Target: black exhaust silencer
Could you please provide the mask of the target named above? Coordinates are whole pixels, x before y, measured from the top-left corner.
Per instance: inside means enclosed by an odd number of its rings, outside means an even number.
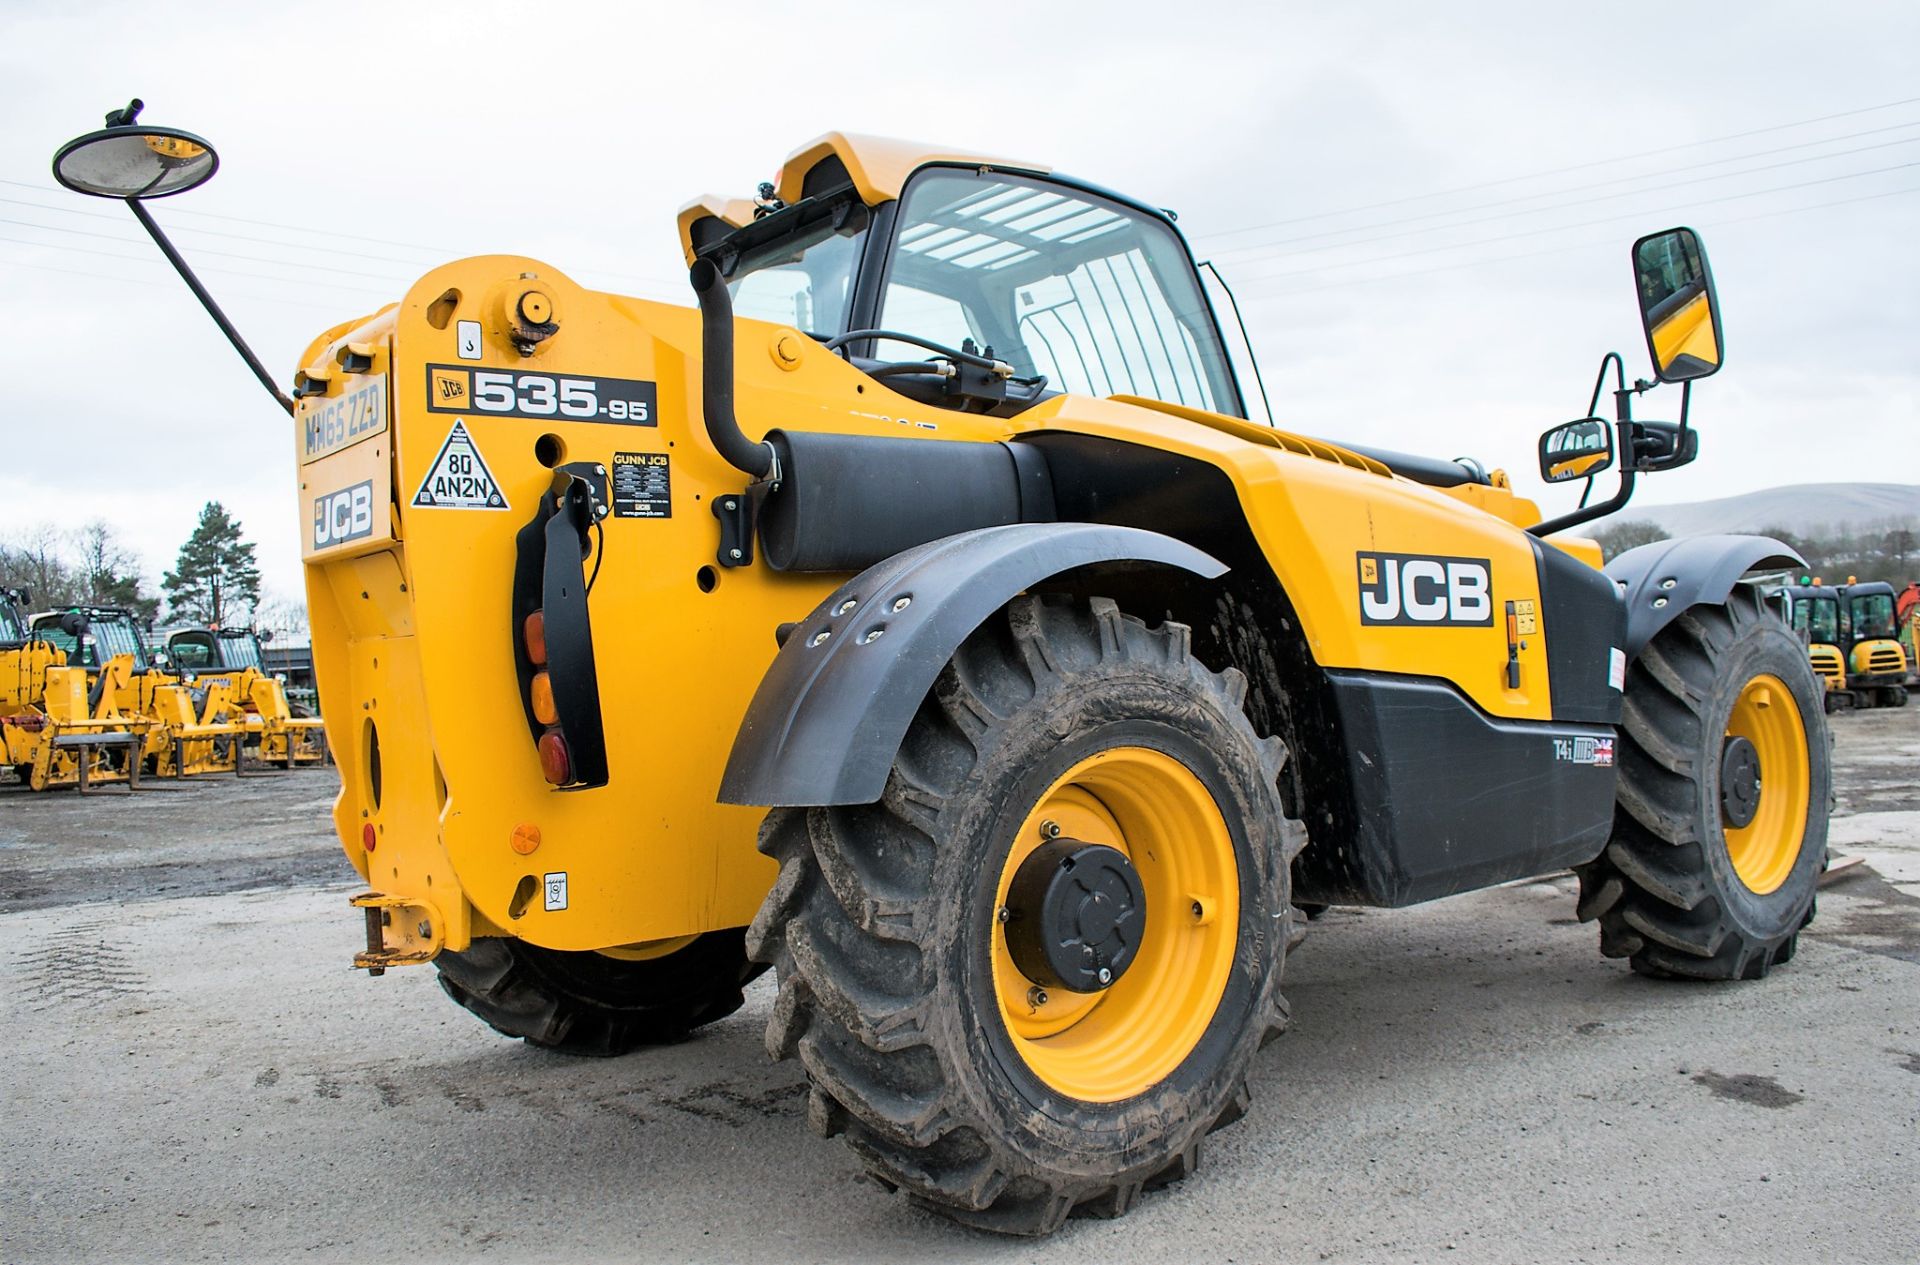
[[[975,442],[819,433],[774,431],[768,437],[781,456],[782,482],[762,503],[759,524],[764,559],[777,571],[856,572],[912,547],[964,531],[1023,522],[1055,521],[1051,480],[1040,450],[1018,442]]]

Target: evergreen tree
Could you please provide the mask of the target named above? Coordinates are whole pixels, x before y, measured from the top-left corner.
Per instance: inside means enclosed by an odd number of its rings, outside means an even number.
[[[243,539],[240,526],[217,501],[205,504],[193,533],[179,551],[175,570],[165,573],[163,583],[172,618],[217,625],[243,621],[260,599],[260,575],[255,560],[254,545]]]

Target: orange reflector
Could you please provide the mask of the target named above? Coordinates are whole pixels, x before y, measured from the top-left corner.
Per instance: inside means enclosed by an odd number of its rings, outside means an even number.
[[[532,854],[540,845],[542,841],[541,831],[537,825],[529,823],[521,823],[515,827],[510,840],[510,846],[514,852],[523,856]]]
[[[375,827],[370,822],[363,825],[362,838],[364,849],[370,853],[376,849],[376,834]]]
[[[549,674],[542,670],[533,676],[530,687],[530,696],[533,712],[541,725],[557,725],[557,712],[552,690]]]
[[[523,624],[523,639],[530,662],[536,667],[545,665],[547,661],[547,649],[546,645],[543,610],[536,610],[527,616]]]
[[[564,785],[570,780],[571,770],[570,754],[563,737],[557,730],[550,730],[541,736],[537,745],[543,773],[547,781],[555,785]]]

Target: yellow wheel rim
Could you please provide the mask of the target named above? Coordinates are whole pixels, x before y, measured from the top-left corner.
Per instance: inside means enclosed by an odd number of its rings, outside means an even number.
[[[1729,857],[1738,879],[1754,893],[1764,895],[1779,889],[1793,870],[1804,839],[1811,781],[1806,731],[1795,699],[1780,678],[1764,673],[1749,680],[1734,705],[1726,727],[1727,738],[1741,737],[1753,744],[1760,764],[1761,796],[1754,816],[1745,827],[1723,827]]]
[[[1140,746],[1105,750],[1074,765],[1047,789],[1020,827],[1003,864],[992,910],[992,975],[1002,1022],[1025,1066],[1051,1089],[1086,1102],[1115,1102],[1140,1094],[1170,1075],[1199,1043],[1217,1011],[1231,971],[1237,944],[1240,898],[1235,843],[1210,792],[1184,764],[1161,752]],[[1108,990],[1085,994],[1041,990],[1017,968],[997,920],[1020,864],[1052,834],[1114,848],[1128,855],[1145,891],[1146,915],[1140,948],[1129,968]]]

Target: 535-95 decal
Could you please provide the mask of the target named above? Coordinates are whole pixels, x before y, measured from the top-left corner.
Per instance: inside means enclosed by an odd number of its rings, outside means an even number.
[[[648,426],[657,425],[657,390],[654,382],[601,377],[575,376],[457,366],[428,365],[428,407],[430,412],[537,419],[562,419]]]

